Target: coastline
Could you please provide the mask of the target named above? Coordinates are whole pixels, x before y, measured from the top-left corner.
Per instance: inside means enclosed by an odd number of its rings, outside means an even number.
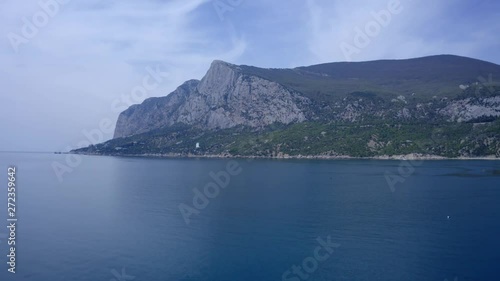
[[[136,154],[113,154],[91,153],[69,152],[59,152],[58,154],[70,154],[92,156],[128,157],[155,158],[187,158],[226,159],[265,159],[284,160],[289,159],[298,160],[302,159],[309,160],[395,160],[404,161],[427,160],[494,160],[500,160],[500,158],[493,155],[477,157],[448,157],[433,155],[413,153],[404,155],[384,155],[365,157],[356,157],[345,155],[292,155],[280,154],[273,156],[249,156],[225,154],[205,154],[201,155],[195,154],[182,154],[178,153],[156,154],[152,153]]]

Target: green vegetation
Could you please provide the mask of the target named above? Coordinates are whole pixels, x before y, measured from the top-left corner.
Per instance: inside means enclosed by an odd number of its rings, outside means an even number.
[[[384,155],[399,155],[413,153],[429,154],[450,157],[469,157],[495,155],[500,158],[500,119],[493,122],[473,124],[469,123],[403,124],[346,124],[305,122],[288,126],[276,125],[258,131],[248,128],[241,127],[216,131],[204,131],[187,126],[179,125],[165,129],[125,138],[114,139],[105,143],[74,151],[80,153],[92,153],[114,155],[135,155],[148,154],[207,155],[256,156],[264,157],[321,155],[330,156],[348,155],[355,157],[370,157]],[[200,148],[196,150],[196,143],[200,143]]]
[[[497,79],[500,75],[500,69],[498,65],[478,60],[463,57],[448,55],[441,55],[422,58],[403,60],[386,60],[351,63],[330,63],[292,69],[265,69],[248,66],[242,66],[243,72],[277,82],[287,87],[303,94],[318,103],[329,103],[354,92],[368,92],[376,94],[384,100],[389,100],[399,95],[414,99],[418,102],[431,100],[433,96],[454,98],[461,92],[457,90],[460,85],[469,85],[478,82],[484,84],[492,82],[490,78]]]

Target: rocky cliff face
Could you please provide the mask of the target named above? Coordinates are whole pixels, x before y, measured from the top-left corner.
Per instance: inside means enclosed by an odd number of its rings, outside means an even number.
[[[249,66],[239,66],[215,60],[202,80],[189,80],[166,97],[146,99],[142,104],[133,106],[119,115],[114,137],[120,138],[144,133],[178,124],[183,124],[202,130],[222,130],[240,126],[255,129],[263,129],[272,124],[293,124],[305,121],[329,123],[399,123],[403,122],[418,123],[476,122],[491,121],[500,116],[500,84],[494,81],[500,77],[500,66],[487,62],[461,57],[444,55],[406,60],[364,62],[360,63],[335,63],[289,69],[266,69]]]
[[[150,98],[139,105],[135,105],[120,114],[115,130],[114,139],[142,133],[179,123],[190,125],[205,129],[223,129],[230,128],[240,125],[252,127],[263,127],[275,123],[287,124],[305,121],[307,108],[310,103],[309,99],[293,91],[289,90],[280,84],[255,76],[246,74],[237,66],[220,61],[214,61],[206,75],[201,81],[191,80],[185,83],[168,96],[160,98]]]
[[[454,101],[450,102],[447,106],[439,111],[439,113],[447,117],[449,121],[456,122],[465,122],[469,121],[485,116],[497,117],[500,116],[500,96],[494,96],[496,97],[480,98],[467,98]]]

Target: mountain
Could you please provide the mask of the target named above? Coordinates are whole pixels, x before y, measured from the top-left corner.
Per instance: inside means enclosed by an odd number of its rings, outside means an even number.
[[[173,155],[210,155],[284,157],[289,156],[353,156],[364,157],[416,153],[451,157],[500,156],[500,83],[494,80],[500,78],[500,65],[470,58],[448,55],[441,55],[413,59],[331,63],[291,69],[266,69],[243,65],[239,66],[215,60],[202,80],[189,80],[165,97],[147,99],[141,105],[134,105],[121,113],[117,121],[114,139],[105,143],[74,151],[80,153],[133,155],[150,154]]]
[[[226,129],[240,125],[254,127],[262,127],[277,123],[287,124],[305,121],[306,119],[303,109],[309,100],[296,91],[291,91],[278,83],[255,76],[247,75],[240,67],[220,61],[214,61],[202,81],[192,80],[186,82],[169,95],[165,97],[148,99],[140,105],[134,105],[119,115],[114,138],[129,136],[180,123],[207,129]]]

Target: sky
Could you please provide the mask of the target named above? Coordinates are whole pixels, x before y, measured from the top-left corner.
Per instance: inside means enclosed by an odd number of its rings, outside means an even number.
[[[96,143],[112,138],[114,125],[120,112],[128,107],[150,97],[166,96],[186,80],[201,79],[214,59],[240,64],[277,68],[287,68],[328,62],[410,58],[440,54],[452,54],[471,57],[500,64],[500,1],[371,0],[349,1],[327,0],[45,0],[1,0],[0,8],[0,151],[67,151],[91,142]]]

